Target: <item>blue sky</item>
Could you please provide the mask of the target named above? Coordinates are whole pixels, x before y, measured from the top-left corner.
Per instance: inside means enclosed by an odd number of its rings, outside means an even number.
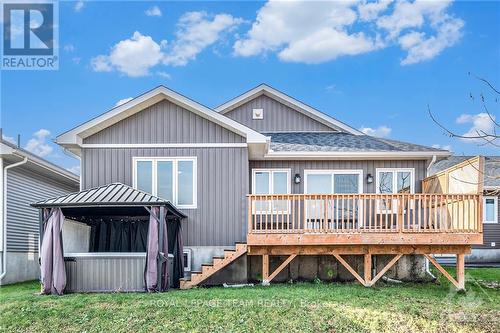
[[[427,117],[428,104],[439,119],[458,134],[491,127],[491,122],[484,114],[479,95],[484,92],[489,110],[498,118],[499,108],[491,91],[467,72],[484,77],[500,88],[500,3],[495,1],[483,2],[438,2],[416,3],[381,1],[376,3],[352,2],[293,3],[241,2],[100,2],[63,2],[59,4],[60,62],[59,71],[2,71],[1,76],[1,125],[6,136],[14,137],[20,133],[23,146],[66,168],[77,171],[78,160],[68,156],[51,141],[59,134],[113,107],[117,102],[134,96],[162,84],[210,107],[214,107],[260,83],[264,82],[352,126],[373,134],[410,142],[451,148],[457,154],[498,154],[498,148],[448,137]]]

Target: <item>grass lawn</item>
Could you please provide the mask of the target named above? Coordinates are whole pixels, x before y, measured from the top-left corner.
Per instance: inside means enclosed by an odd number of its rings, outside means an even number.
[[[273,285],[269,287],[239,288],[201,288],[185,291],[175,291],[159,294],[72,294],[61,296],[38,296],[39,286],[37,281],[2,287],[0,294],[0,330],[7,332],[98,332],[102,331],[125,332],[148,332],[153,331],[176,332],[414,332],[500,332],[500,269],[466,269],[467,294],[457,294],[441,276],[438,283],[390,285],[380,282],[371,289],[356,284],[336,283],[304,283]]]

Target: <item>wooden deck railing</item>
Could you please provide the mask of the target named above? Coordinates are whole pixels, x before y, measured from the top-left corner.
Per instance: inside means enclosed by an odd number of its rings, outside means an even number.
[[[248,195],[248,234],[287,233],[330,233],[335,234],[352,233],[482,233],[482,197],[478,194],[323,194],[291,194],[287,195]]]

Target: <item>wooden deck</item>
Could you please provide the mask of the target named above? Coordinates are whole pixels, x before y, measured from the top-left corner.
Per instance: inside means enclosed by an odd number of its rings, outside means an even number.
[[[478,194],[299,194],[277,195],[248,195],[248,224],[247,247],[248,255],[263,255],[263,280],[268,283],[292,260],[298,255],[333,255],[343,265],[365,286],[372,286],[404,254],[423,254],[441,271],[445,271],[430,255],[440,253],[450,253],[457,254],[457,279],[443,273],[458,289],[464,289],[464,255],[470,253],[471,245],[482,244],[482,196]],[[377,254],[395,254],[394,259],[374,277],[371,276],[371,256]],[[341,257],[347,254],[358,254],[364,256],[365,267],[363,277],[351,268]],[[274,273],[269,273],[269,255],[287,255],[288,257]]]

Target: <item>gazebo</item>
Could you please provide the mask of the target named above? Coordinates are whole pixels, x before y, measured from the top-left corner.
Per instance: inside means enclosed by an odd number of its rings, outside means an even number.
[[[42,293],[62,294],[64,292],[137,291],[166,291],[170,286],[178,287],[180,278],[184,275],[182,231],[181,221],[187,217],[169,201],[135,189],[122,183],[114,183],[33,203],[31,206],[40,209],[40,228],[39,249],[41,272]],[[83,224],[88,244],[83,244],[87,252],[65,254],[63,247],[63,226],[66,220],[76,221]]]

